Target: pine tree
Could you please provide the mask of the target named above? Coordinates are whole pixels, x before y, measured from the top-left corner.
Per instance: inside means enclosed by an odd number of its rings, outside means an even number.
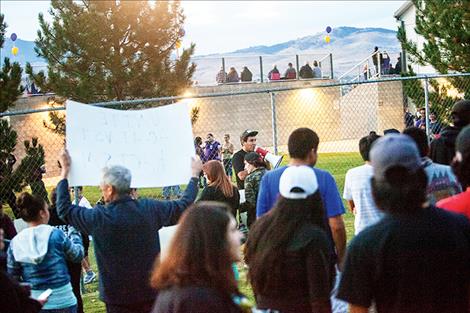
[[[47,80],[45,73],[34,74],[29,66],[26,70],[41,91],[52,91],[60,96],[86,103],[110,100],[119,100],[178,95],[192,84],[191,78],[195,70],[195,65],[190,63],[190,58],[194,51],[194,44],[183,50],[179,58],[172,57],[177,45],[184,33],[183,28],[184,17],[179,1],[156,1],[152,4],[148,1],[97,1],[83,0],[79,2],[70,0],[52,0],[51,4],[52,24],[47,23],[42,14],[39,15],[40,29],[36,42],[36,53],[48,61],[48,69]]]
[[[0,112],[4,112],[14,105],[14,103],[19,96],[23,93],[24,89],[21,85],[21,78],[22,70],[19,63],[15,62],[11,63],[9,58],[4,58],[2,67],[0,73]],[[4,21],[4,15],[0,13],[0,48],[2,48],[5,40],[5,34],[7,25]]]
[[[401,26],[398,33],[398,38],[412,61],[417,62],[422,65],[429,64],[433,66],[439,73],[458,72],[470,72],[470,0],[412,0],[413,3],[416,8],[416,25],[415,29],[416,33],[423,37],[425,41],[422,50],[418,49],[417,44],[407,39],[405,31]]]
[[[444,125],[449,124],[451,120],[450,116],[451,114],[451,109],[453,105],[458,99],[455,98],[448,95],[448,88],[446,85],[442,85],[437,79],[428,79],[429,84],[428,95],[430,109]],[[425,106],[425,98],[424,83],[423,79],[415,79],[411,80],[403,80],[403,89],[404,93],[407,97],[407,101],[411,101],[407,106],[413,106],[418,109]],[[401,74],[405,77],[414,77],[416,74],[410,65],[407,72]]]
[[[397,36],[408,56],[411,61],[421,65],[431,65],[440,73],[445,74],[452,72],[470,73],[470,0],[412,0],[416,10],[416,33],[425,39],[421,50],[416,43],[408,39],[404,27],[399,27]],[[442,121],[449,121],[451,106],[461,98],[470,98],[470,77],[451,77],[446,80],[461,94],[452,96],[448,93],[449,87],[433,79],[429,80],[430,85],[429,92],[429,99],[432,110],[439,115]],[[421,81],[405,81],[404,86],[405,94],[412,99],[417,106],[424,106],[424,93]],[[413,76],[416,74],[411,71],[407,76]]]
[[[20,191],[27,185],[31,185],[32,193],[39,196],[48,202],[48,198],[47,191],[42,180],[42,171],[45,160],[43,147],[38,142],[38,138],[32,138],[31,142],[25,141],[26,156],[21,161],[18,167],[14,168],[16,161],[14,154],[17,142],[17,135],[16,131],[12,129],[7,120],[0,119],[0,204],[4,202],[9,204],[15,216],[18,217],[18,211],[16,207],[16,197],[15,193]],[[0,112],[6,111],[9,107],[13,106],[17,98],[23,93],[24,89],[21,85],[21,78],[22,70],[18,62],[10,63],[9,59],[5,57],[0,76]],[[4,21],[4,15],[0,14],[0,49],[3,45],[6,37],[4,37],[7,25]]]

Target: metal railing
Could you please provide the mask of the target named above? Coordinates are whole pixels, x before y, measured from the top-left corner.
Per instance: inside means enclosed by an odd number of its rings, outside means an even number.
[[[216,75],[221,69],[227,74],[231,67],[235,68],[239,76],[242,70],[245,66],[249,69],[252,74],[252,79],[248,82],[265,82],[270,80],[268,76],[269,71],[276,65],[282,76],[286,68],[288,63],[292,63],[296,71],[297,75],[296,79],[300,79],[298,74],[302,66],[307,62],[311,64],[316,60],[319,64],[324,77],[333,78],[333,56],[330,54],[278,54],[274,55],[229,55],[221,57],[193,57],[191,60],[197,65],[195,74],[193,78],[196,85],[205,86],[220,84],[225,82],[216,82]]]

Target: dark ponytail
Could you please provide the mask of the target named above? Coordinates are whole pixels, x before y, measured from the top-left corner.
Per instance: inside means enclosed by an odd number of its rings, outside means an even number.
[[[24,221],[28,222],[37,221],[39,218],[39,212],[45,208],[45,201],[38,197],[30,194],[24,191],[17,199],[16,203],[19,211],[19,215]]]

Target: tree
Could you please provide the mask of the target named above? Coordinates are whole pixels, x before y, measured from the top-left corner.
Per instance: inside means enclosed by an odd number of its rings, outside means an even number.
[[[15,62],[11,63],[9,58],[4,58],[3,64],[2,68],[0,72],[0,112],[4,112],[13,105],[17,98],[23,93],[24,89],[21,85],[21,78],[22,70],[19,63]],[[7,25],[4,21],[4,15],[0,13],[0,48],[2,48],[5,40],[5,33]]]
[[[470,0],[412,0],[416,10],[416,33],[425,39],[421,50],[417,43],[408,39],[404,28],[399,26],[397,36],[410,60],[421,65],[432,65],[439,73],[446,74],[450,72],[459,72],[463,73],[470,72],[470,15]],[[432,110],[439,115],[442,120],[449,120],[451,107],[455,102],[463,97],[470,98],[470,77],[449,77],[446,82],[430,79],[429,99]],[[412,99],[417,106],[424,106],[424,91],[420,81],[405,81],[404,86],[405,94]],[[412,71],[405,76],[415,76]],[[449,92],[453,89],[458,92]]]
[[[470,72],[470,26],[470,0],[412,0],[413,3],[416,8],[416,25],[415,32],[424,38],[423,48],[421,50],[416,43],[407,39],[406,33],[404,27],[399,27],[397,36],[402,45],[403,49],[406,50],[411,61],[423,65],[430,64],[440,73],[445,74],[451,72],[458,72],[465,73]],[[455,77],[449,79],[453,86],[465,95],[466,99],[470,97],[470,79],[466,77]]]
[[[16,162],[16,158],[13,154],[17,144],[17,135],[16,131],[12,129],[7,120],[0,119],[0,206],[4,202],[9,204],[15,216],[18,217],[18,211],[16,205],[16,197],[15,192],[20,192],[27,184],[31,187],[32,193],[39,196],[49,203],[48,198],[47,191],[42,180],[43,166],[45,162],[43,146],[38,143],[38,138],[32,138],[32,141],[25,141],[26,156],[21,161],[18,167],[14,168]],[[17,98],[23,93],[24,89],[21,85],[21,78],[22,70],[18,62],[10,63],[9,59],[5,57],[0,76],[0,112],[6,111],[9,107],[13,106]],[[7,25],[4,21],[4,15],[0,13],[0,48],[2,48],[5,40],[5,33]]]
[[[429,84],[428,95],[430,110],[434,112],[437,118],[444,124],[449,124],[451,120],[450,116],[451,114],[451,109],[454,103],[459,100],[459,97],[455,97],[449,96],[448,89],[449,91],[449,86],[440,82],[436,79],[428,79]],[[403,90],[405,95],[411,100],[413,105],[417,108],[425,107],[424,79],[414,79],[412,80],[403,80]],[[402,76],[407,77],[413,77],[417,75],[409,65],[407,73],[402,73]]]
[[[425,39],[422,50],[420,50],[416,43],[407,39],[404,27],[399,27],[398,38],[404,48],[408,53],[411,60],[422,65],[429,64],[433,66],[439,73],[458,72],[470,72],[470,0],[412,0],[413,3],[416,8],[416,25],[415,32]]]
[[[34,74],[29,65],[27,72],[42,91],[52,91],[60,96],[86,103],[111,100],[119,100],[177,95],[181,93],[192,84],[191,78],[195,70],[195,64],[190,64],[190,58],[194,51],[194,44],[183,50],[179,58],[173,57],[176,46],[184,34],[183,27],[184,17],[179,1],[157,1],[153,4],[148,1],[97,1],[83,0],[79,2],[70,0],[53,0],[51,4],[52,24],[47,23],[41,13],[39,17],[40,27],[36,41],[36,53],[48,61],[48,69],[47,80],[45,73]]]

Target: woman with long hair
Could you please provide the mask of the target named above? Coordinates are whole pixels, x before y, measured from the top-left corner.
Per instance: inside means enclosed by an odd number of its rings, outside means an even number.
[[[249,267],[249,276],[257,302],[257,306],[262,312],[277,311],[283,313],[322,312],[331,312],[330,295],[334,281],[335,273],[331,250],[331,240],[327,238],[323,207],[320,194],[318,190],[318,183],[314,172],[309,166],[290,166],[283,173],[280,179],[280,197],[272,210],[260,218],[253,224],[248,237],[245,259]]]
[[[243,308],[240,302],[241,296],[232,269],[232,263],[240,260],[241,256],[240,248],[241,234],[237,229],[236,222],[225,204],[214,202],[199,202],[185,212],[182,217],[177,230],[170,244],[167,255],[156,268],[151,278],[151,285],[158,290],[158,296],[152,313],[228,313],[243,312]]]
[[[78,232],[72,233],[67,237],[63,231],[48,225],[50,215],[47,204],[43,199],[25,192],[17,198],[17,205],[21,217],[29,226],[20,232],[11,242],[8,252],[7,261],[8,272],[17,279],[31,285],[32,298],[38,299],[40,295],[49,289],[53,290],[41,312],[52,312],[75,313],[77,309],[77,299],[74,295],[66,263],[66,259],[76,263],[80,263],[84,255],[81,237]]]
[[[227,204],[230,208],[233,215],[236,216],[236,213],[239,207],[240,198],[238,188],[232,184],[230,180],[226,174],[222,164],[220,161],[212,160],[203,165],[203,173],[207,176],[208,184],[202,191],[199,201],[218,201]]]

